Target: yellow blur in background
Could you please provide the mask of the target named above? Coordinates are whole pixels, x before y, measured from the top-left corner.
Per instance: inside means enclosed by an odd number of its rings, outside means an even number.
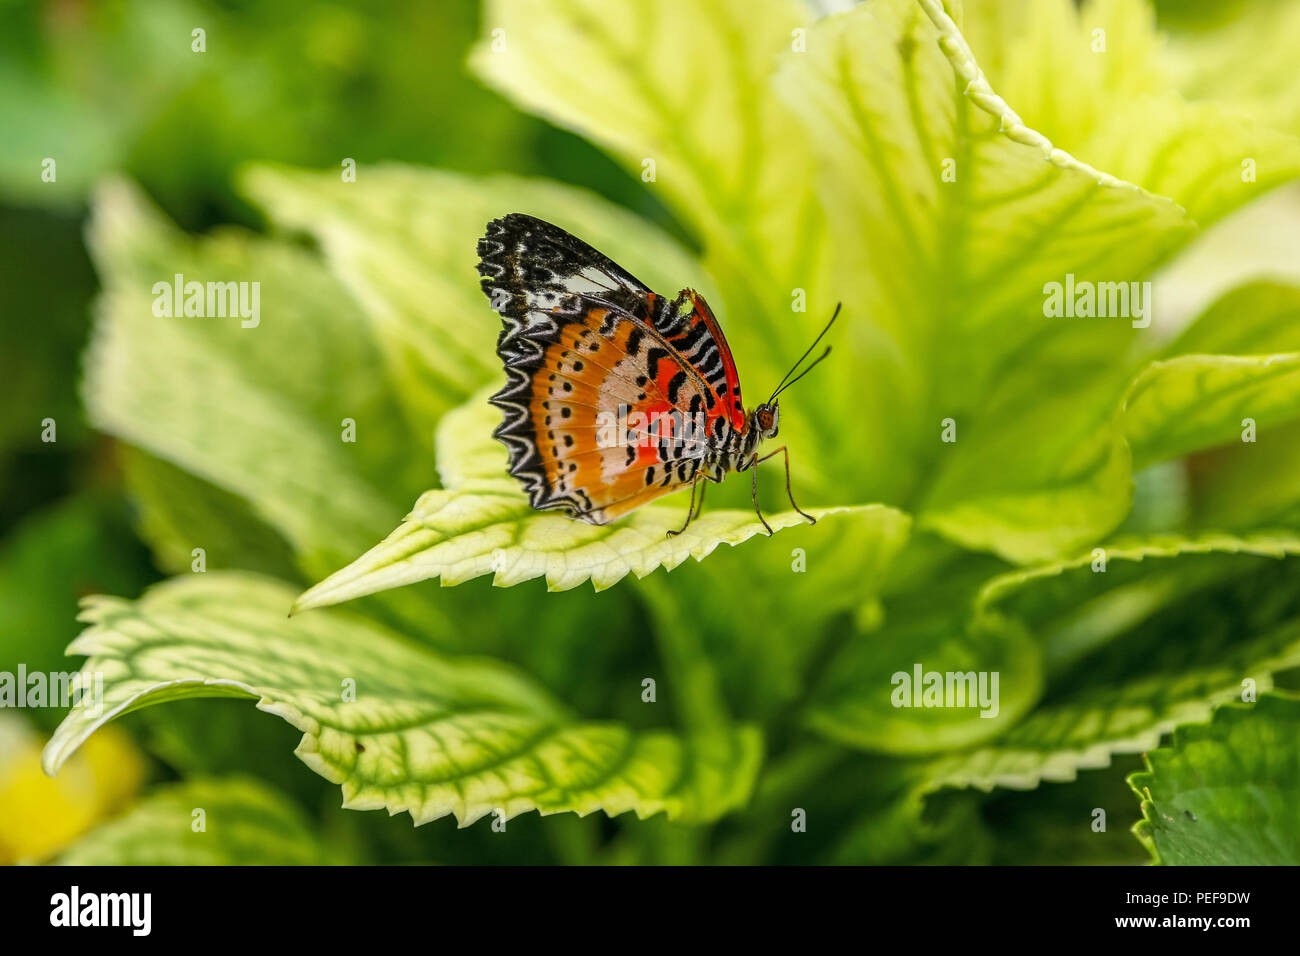
[[[144,761],[128,737],[112,725],[94,734],[54,779],[45,775],[41,767],[42,736],[18,715],[0,713],[0,865],[40,862],[51,858],[99,821],[123,808],[138,791],[144,779]]]

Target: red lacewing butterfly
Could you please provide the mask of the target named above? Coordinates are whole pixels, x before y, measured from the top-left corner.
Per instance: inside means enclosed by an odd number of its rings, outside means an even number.
[[[497,345],[508,383],[489,400],[505,414],[494,435],[509,451],[509,472],[522,482],[534,509],[556,509],[590,524],[604,525],[662,496],[689,486],[692,498],[681,534],[696,514],[696,488],[703,506],[702,480],[721,482],[728,472],[752,470],[751,491],[760,521],[772,533],[757,504],[757,464],[779,453],[785,455],[786,489],[792,506],[812,524],[816,519],[799,509],[790,492],[789,457],[785,445],[758,458],[759,442],[778,436],[780,394],[830,353],[829,347],[798,374],[794,374],[835,321],[836,314],[767,400],[748,412],[743,409],[738,373],[721,327],[701,295],[687,288],[670,300],[654,292],[591,246],[552,224],[514,212],[489,223],[477,247],[482,288],[504,323]]]

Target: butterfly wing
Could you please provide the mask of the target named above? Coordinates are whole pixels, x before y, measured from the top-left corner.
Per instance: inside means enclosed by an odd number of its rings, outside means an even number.
[[[584,242],[553,225],[520,213],[490,222],[479,244],[481,286],[504,321],[497,348],[507,371],[507,384],[490,399],[505,415],[494,434],[509,450],[510,472],[522,481],[534,508],[557,509],[594,524],[604,524],[691,482],[727,428],[745,428],[734,364],[704,299],[689,290],[670,303]],[[702,427],[688,433],[669,416],[673,411]]]
[[[708,399],[708,415],[713,418],[724,417],[734,430],[744,432],[746,425],[738,375],[732,355],[720,326],[704,298],[692,289],[686,289],[671,303],[666,303],[651,320],[663,339],[702,379]]]

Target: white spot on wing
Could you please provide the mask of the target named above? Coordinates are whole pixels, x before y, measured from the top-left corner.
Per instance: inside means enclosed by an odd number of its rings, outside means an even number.
[[[563,282],[563,288],[568,292],[575,294],[588,294],[609,291],[617,287],[607,274],[595,268],[588,267],[565,278]]]

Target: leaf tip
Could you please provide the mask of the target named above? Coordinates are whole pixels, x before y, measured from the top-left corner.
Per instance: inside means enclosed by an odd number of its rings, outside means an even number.
[[[41,755],[41,768],[46,777],[55,778],[66,759],[67,752],[61,745],[57,730],[43,749]]]

